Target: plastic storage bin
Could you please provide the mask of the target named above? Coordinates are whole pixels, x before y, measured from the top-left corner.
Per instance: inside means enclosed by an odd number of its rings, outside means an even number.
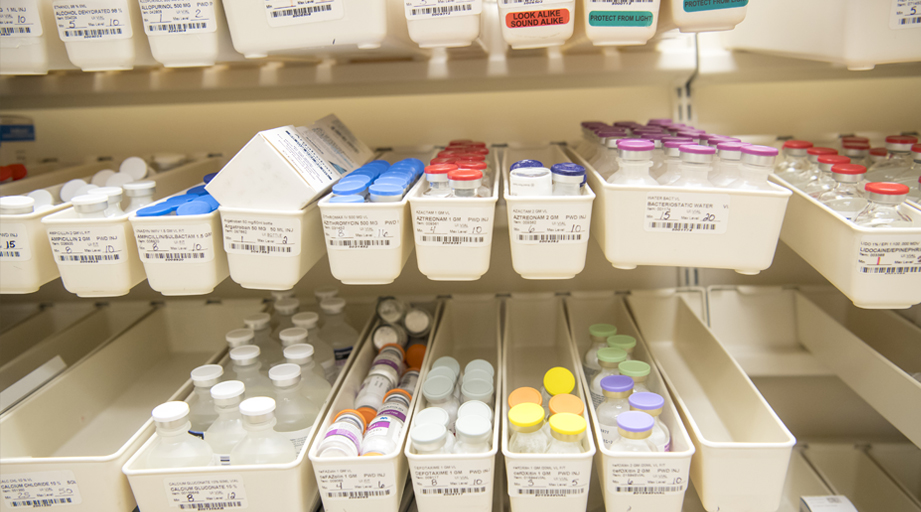
[[[16,7],[25,8],[24,21],[2,26],[9,29],[13,33],[0,36],[0,52],[4,56],[0,63],[0,75],[27,75],[46,74],[51,70],[75,68],[68,60],[64,44],[57,35],[54,15],[51,2],[25,1],[8,4]]]
[[[216,63],[242,59],[233,49],[232,43],[224,14],[222,2],[215,0],[196,1],[194,5],[190,7],[185,4],[176,4],[168,0],[139,0],[144,29],[153,58],[167,67],[180,67],[211,66]]]
[[[200,365],[217,361],[226,346],[223,337],[227,325],[262,308],[257,300],[208,303],[185,301],[167,303],[43,387],[0,417],[0,454],[0,480],[27,479],[37,482],[53,479],[68,482],[43,498],[59,500],[74,512],[124,512],[132,510],[136,504],[121,466],[155,430],[149,413],[157,404],[188,395],[192,388],[188,372]],[[0,507],[4,510],[16,510],[25,505],[14,495],[4,495]]]
[[[902,309],[921,302],[921,266],[918,262],[921,257],[921,227],[882,229],[859,227],[773,174],[770,179],[794,191],[780,235],[781,239],[859,307],[881,309]],[[911,217],[916,225],[921,226],[921,211],[903,205],[902,211]]]
[[[687,33],[731,30],[746,18],[746,10],[750,0],[662,0],[659,30],[663,31],[670,30],[677,27],[681,32]]]
[[[67,0],[38,0],[52,4],[58,37],[64,42],[69,60],[84,71],[100,71],[129,70],[136,66],[155,65],[146,37],[138,3],[130,0],[91,0],[80,3],[74,3]]]
[[[0,215],[0,294],[23,294],[36,292],[44,284],[57,278],[60,274],[42,223],[43,218],[67,208],[70,204],[61,204],[50,209],[21,215]]]
[[[498,0],[500,18],[502,25],[502,35],[506,42],[514,49],[543,48],[563,45],[573,34],[576,11],[576,0],[541,0],[537,1],[505,0]]]
[[[499,480],[496,470],[496,457],[500,441],[500,419],[494,413],[491,448],[487,453],[471,454],[422,455],[415,453],[411,442],[407,442],[405,450],[413,485],[418,512],[442,512],[446,510],[492,511],[495,484]],[[437,333],[427,354],[423,373],[427,374],[433,362],[443,356],[452,356],[463,366],[475,359],[482,359],[491,363],[496,371],[494,378],[496,410],[502,410],[498,405],[506,394],[500,384],[502,380],[500,310],[501,303],[493,296],[456,296],[445,304]],[[419,392],[414,414],[428,407],[425,397]]]
[[[562,302],[551,294],[513,294],[512,298],[506,301],[503,326],[503,358],[504,370],[502,390],[513,390],[521,386],[540,387],[545,372],[553,367],[561,366],[577,374],[580,363],[573,350]],[[587,429],[583,444],[584,452],[578,455],[526,454],[513,453],[509,450],[508,401],[504,395],[501,399],[502,429],[502,452],[505,459],[508,492],[512,512],[558,512],[562,510],[585,510],[592,476],[592,460],[596,450],[594,435]],[[577,384],[572,393],[587,404],[592,402],[585,397],[582,387]],[[582,414],[589,425],[588,405]]]
[[[694,308],[703,309],[704,300],[703,291],[654,290],[647,292],[632,292],[627,302],[672,396],[697,452],[691,460],[691,478],[706,510],[743,510],[753,512],[773,512],[779,506],[792,447],[796,441],[745,373],[699,316],[695,314]]]
[[[80,179],[92,177],[96,172],[113,166],[114,162],[96,162],[88,164],[68,167],[35,176],[29,175],[21,180],[0,185],[0,196],[25,194],[38,189],[48,189],[56,199],[60,200],[59,193],[61,186],[68,181],[74,179]]]
[[[617,333],[636,337],[637,343],[632,358],[651,364],[650,373],[646,381],[646,387],[664,397],[666,403],[660,418],[666,424],[671,435],[671,447],[668,453],[629,454],[613,452],[605,447],[603,442],[597,443],[600,456],[596,457],[596,467],[604,492],[606,510],[624,510],[666,512],[680,512],[689,480],[689,468],[695,449],[671,399],[670,395],[650,353],[631,318],[623,299],[612,292],[574,292],[565,302],[571,337],[576,356],[581,360],[592,344],[589,334],[589,326],[598,322],[610,323],[618,327]],[[600,440],[602,435],[594,408],[587,404],[595,438]],[[580,363],[578,367],[583,392],[588,395],[590,389]],[[643,468],[656,468],[653,473],[645,473]]]
[[[570,279],[584,269],[592,217],[592,205],[595,195],[589,185],[585,184],[582,196],[522,197],[509,195],[508,173],[511,164],[522,159],[538,159],[549,169],[552,164],[570,161],[557,145],[530,148],[509,148],[504,151],[502,167],[504,198],[507,204],[508,226],[513,267],[524,279]]]
[[[422,48],[453,47],[469,46],[475,41],[480,31],[481,14],[484,0],[451,0],[432,3],[426,0],[406,0],[404,4],[404,14],[406,19],[409,37]]]
[[[613,46],[642,45],[655,35],[659,19],[660,0],[652,0],[648,2],[597,2],[589,0],[582,4],[582,12],[578,21],[579,27],[591,41],[596,46]]]

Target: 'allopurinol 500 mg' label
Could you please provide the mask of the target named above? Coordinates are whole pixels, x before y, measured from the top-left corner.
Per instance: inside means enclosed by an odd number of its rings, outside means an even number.
[[[405,12],[405,17],[409,20],[426,19],[463,16],[480,14],[482,10],[482,0],[405,0],[404,4]]]
[[[251,218],[244,216],[238,216],[230,211],[221,215],[223,224],[224,248],[227,253],[257,255],[284,256],[295,256],[301,253],[301,221],[297,218]]]
[[[213,233],[209,223],[191,225],[135,225],[134,230],[141,260],[145,263],[154,263],[207,262],[214,259],[214,248]]]
[[[83,1],[57,0],[52,4],[59,35],[64,42],[109,40],[127,39],[132,37],[132,30],[127,0],[89,0]]]
[[[38,4],[38,0],[4,0],[0,5],[0,37],[40,37],[43,33]]]
[[[730,196],[726,194],[712,194],[688,192],[651,192],[647,193],[644,227],[646,232],[670,232],[712,234],[724,234],[728,228],[730,208]]]
[[[191,34],[212,33],[216,31],[217,25],[215,18],[214,5],[213,0],[139,0],[145,33],[150,36],[156,36],[180,34]]]
[[[86,226],[80,227],[48,226],[48,234],[55,260],[58,265],[81,265],[116,264],[126,262],[127,254],[127,243],[124,229],[121,225],[111,226],[103,226],[97,225],[92,227]]]
[[[278,27],[342,19],[345,13],[343,0],[265,0],[266,15],[269,26]]]
[[[23,223],[0,223],[0,261],[26,261],[32,259],[31,250],[29,246],[29,241],[27,228]]]
[[[55,510],[62,509],[67,510],[70,505],[82,504],[82,499],[78,484],[72,471],[66,470],[55,471],[24,473],[13,473],[0,475],[0,492],[3,498],[3,503],[6,510],[33,510],[38,508]]]

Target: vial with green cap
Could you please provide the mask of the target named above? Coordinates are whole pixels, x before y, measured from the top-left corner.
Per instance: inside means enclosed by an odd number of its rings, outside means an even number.
[[[645,384],[650,372],[650,365],[646,362],[635,360],[630,361],[625,361],[619,365],[619,370],[621,374],[631,377],[634,382],[634,393],[643,392],[649,392],[649,390]]]
[[[509,441],[509,450],[514,453],[532,453],[541,454],[546,453],[550,440],[542,428],[544,423],[544,411],[540,405],[528,402],[524,402],[514,406],[509,410],[508,417],[511,434]]]
[[[621,375],[618,368],[621,362],[626,361],[627,353],[622,349],[611,347],[598,349],[598,358],[601,370],[592,380],[590,386],[590,394],[594,406],[598,407],[604,399],[603,388],[602,390],[601,380],[610,375]]]
[[[627,354],[627,359],[628,361],[633,359],[632,355],[636,346],[636,339],[632,336],[622,334],[610,336],[606,341],[608,347],[613,347],[623,349]]]
[[[612,336],[616,335],[617,329],[614,325],[603,323],[590,325],[589,330],[592,344],[589,349],[584,353],[583,368],[587,382],[591,382],[594,377],[601,369],[597,356],[597,351],[608,346],[607,339]]]
[[[551,430],[552,439],[548,447],[547,454],[579,454],[584,452],[582,441],[585,437],[586,423],[585,419],[581,416],[571,413],[559,413],[552,416],[549,421]]]
[[[546,372],[543,379],[543,384],[541,388],[542,403],[542,407],[545,411],[544,416],[545,418],[549,417],[549,403],[551,398],[559,394],[564,394],[571,393],[575,387],[575,379],[572,373],[568,369],[561,367],[554,367]]]

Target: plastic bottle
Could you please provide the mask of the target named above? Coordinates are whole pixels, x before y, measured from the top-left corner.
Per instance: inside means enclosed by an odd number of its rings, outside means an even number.
[[[301,370],[301,385],[302,391],[305,397],[318,406],[322,406],[328,398],[331,391],[331,386],[325,378],[322,371],[314,362],[312,358],[313,354],[313,346],[305,344],[294,344],[285,348],[284,352],[286,363],[295,364],[299,366]]]
[[[615,375],[619,375],[618,367],[620,363],[626,360],[627,355],[625,351],[621,349],[612,347],[603,348],[598,351],[599,362],[602,368],[600,372],[595,375],[590,384],[590,394],[594,406],[598,407],[604,399],[603,389],[601,385],[601,380],[608,376]]]
[[[818,178],[805,184],[802,188],[803,192],[812,197],[817,198],[822,194],[831,190],[835,187],[837,183],[834,179],[831,169],[834,165],[851,163],[849,157],[838,155],[823,155],[818,157]]]
[[[634,383],[633,392],[649,392],[646,384],[651,368],[649,364],[645,362],[636,360],[629,360],[621,363],[618,367],[619,373],[632,378]]]
[[[213,364],[198,366],[190,372],[194,387],[190,402],[190,411],[189,420],[191,424],[191,433],[200,434],[208,428],[217,417],[210,391],[213,386],[219,383],[224,372],[223,368],[219,365]]]
[[[620,348],[627,353],[627,361],[631,360],[636,346],[636,339],[632,336],[621,334],[608,337],[606,341],[608,347]]]
[[[415,392],[418,382],[420,371],[416,368],[407,368],[404,372],[397,387],[406,391],[411,394],[415,394]]]
[[[101,195],[84,194],[73,197],[71,202],[78,217],[83,219],[102,218],[106,218],[105,210],[108,206],[108,197]]]
[[[681,164],[679,164],[679,173],[681,177],[669,185],[672,186],[689,188],[712,187],[714,186],[707,178],[712,169],[712,164],[716,149],[708,146],[692,145],[684,145],[680,147],[681,159]]]
[[[645,186],[658,186],[658,182],[650,176],[650,170],[653,166],[652,153],[656,146],[652,141],[637,139],[622,139],[617,141],[619,157],[619,169],[606,180],[610,183],[622,185]]]
[[[409,413],[412,396],[402,389],[394,389],[385,396],[384,402],[376,417],[369,425],[361,446],[361,455],[375,454],[386,455],[392,453],[399,448],[399,442],[406,419]]]
[[[132,212],[145,206],[153,202],[153,196],[156,191],[156,183],[148,180],[138,181],[122,185],[125,194],[129,199],[129,203],[125,209],[125,212]]]
[[[553,196],[578,196],[582,194],[586,176],[585,168],[580,165],[566,162],[562,163],[554,164],[551,168],[553,187]]]
[[[438,375],[434,376],[429,375],[426,379],[422,386],[422,392],[429,405],[444,409],[449,414],[448,430],[455,431],[455,425],[459,403],[453,393],[454,389],[454,385],[448,377]]]
[[[524,197],[552,196],[552,174],[549,169],[542,167],[525,166],[511,169],[509,173],[509,194],[513,196]]]
[[[585,432],[587,424],[583,417],[570,413],[561,413],[551,416],[549,421],[551,429],[551,433],[552,439],[549,445],[546,453],[551,454],[579,454],[584,452],[582,441],[585,437]]]
[[[511,408],[508,413],[509,427],[511,431],[508,447],[512,453],[526,453],[541,454],[546,453],[550,440],[542,429],[544,422],[544,411],[539,405],[531,403],[521,403]]]
[[[746,144],[738,142],[723,141],[716,145],[718,151],[719,161],[715,167],[715,171],[708,176],[709,181],[714,185],[718,187],[725,187],[738,179],[740,175],[739,171],[741,164],[742,155],[741,150]]]
[[[344,299],[336,297],[323,300],[320,305],[325,317],[325,322],[318,332],[319,339],[327,343],[333,348],[336,365],[340,370],[346,363],[358,338],[358,332],[348,324],[344,311],[346,304]]]
[[[280,341],[279,334],[281,331],[295,326],[292,317],[297,313],[300,306],[299,300],[295,298],[283,298],[275,301],[273,308],[273,313],[271,322],[275,327],[272,332],[271,336],[275,341]]]
[[[680,155],[680,146],[689,143],[686,141],[668,140],[663,143],[665,153],[664,166],[665,171],[660,175],[656,179],[659,184],[665,186],[670,186],[676,181],[681,178],[679,166],[681,162]]]
[[[739,169],[739,178],[728,185],[726,188],[744,190],[774,190],[769,183],[768,179],[775,157],[778,153],[777,149],[769,146],[748,145],[742,147],[742,164]]]
[[[650,438],[655,422],[653,417],[644,412],[636,411],[627,411],[617,417],[617,430],[619,437],[610,445],[609,450],[616,452],[658,452],[657,448]]]
[[[492,432],[492,426],[490,421],[479,416],[470,415],[458,418],[456,424],[457,440],[452,453],[459,454],[469,454],[484,453],[490,451],[490,439]]]
[[[259,397],[274,397],[272,382],[265,375],[261,373],[261,364],[259,360],[260,351],[259,347],[252,345],[244,345],[230,350],[230,359],[232,360],[234,375],[234,379],[243,382],[246,388],[245,393],[246,398]]]
[[[271,316],[267,313],[259,313],[252,315],[243,318],[245,326],[253,331],[253,338],[251,343],[260,348],[260,362],[265,373],[270,367],[283,359],[282,346],[272,336],[270,326]]]
[[[417,338],[423,338],[427,336],[431,330],[434,321],[432,315],[427,311],[413,307],[408,310],[403,320],[404,326],[409,336]]]
[[[916,227],[911,217],[900,211],[900,207],[905,201],[910,191],[909,186],[899,183],[869,183],[864,187],[869,205],[854,218],[854,223],[860,226],[880,229],[895,228],[907,228]]]
[[[218,457],[221,465],[230,465],[230,452],[247,434],[242,425],[242,416],[239,409],[245,390],[244,384],[239,381],[233,380],[220,383],[211,388],[211,393],[217,418],[205,432],[205,440],[211,447],[213,451]]]
[[[552,397],[559,394],[571,393],[575,386],[575,379],[572,373],[568,369],[561,367],[554,367],[547,371],[543,378],[543,385],[541,389],[542,402],[542,406],[545,412],[545,417],[549,415],[549,402]]]
[[[377,349],[381,349],[384,345],[394,344],[405,347],[409,339],[408,334],[404,328],[397,324],[381,324],[372,333],[371,338],[373,343]]]
[[[319,414],[319,406],[324,402],[316,403],[306,397],[302,384],[300,367],[296,364],[287,363],[274,366],[268,373],[273,384],[276,404],[275,414],[277,421],[276,431],[285,435],[294,445],[297,452],[303,446]]]
[[[243,346],[251,345],[254,339],[254,333],[251,329],[245,328],[240,328],[238,329],[234,329],[226,333],[225,338],[229,350],[233,350],[235,348]],[[233,364],[232,359],[227,365],[231,370],[233,365]],[[227,376],[232,379],[232,375]]]
[[[117,217],[125,213],[120,207],[123,196],[123,191],[121,187],[106,187],[99,187],[91,190],[87,193],[102,195],[107,197],[107,207],[104,211],[106,217]]]
[[[240,409],[243,419],[243,427],[246,431],[246,435],[232,450],[230,454],[231,465],[272,464],[284,464],[294,461],[298,454],[293,443],[284,435],[275,431],[276,419],[274,414],[275,406],[275,401],[271,398],[261,396],[244,400],[240,405]]]
[[[315,299],[318,304],[324,300],[338,297],[339,291],[338,287],[330,286],[328,287],[322,287],[314,289],[313,292]]]
[[[347,409],[338,413],[324,435],[323,440],[318,444],[317,456],[321,458],[342,457],[356,457],[360,455],[362,441],[366,425],[366,420],[357,410]]]
[[[783,146],[783,158],[774,165],[774,173],[779,177],[785,180],[789,180],[792,176],[807,169],[809,165],[807,158],[807,149],[813,147],[813,143],[803,140],[786,140]]]
[[[598,349],[608,347],[607,339],[612,336],[616,335],[617,328],[610,324],[600,323],[598,324],[593,324],[589,327],[589,331],[592,344],[589,349],[585,352],[583,359],[583,371],[588,382],[591,382],[595,374],[599,372],[601,368],[598,362],[597,353]]]
[[[335,381],[339,370],[335,363],[335,358],[333,348],[326,342],[320,339],[318,333],[318,327],[319,315],[314,312],[304,312],[293,315],[292,320],[295,326],[308,330],[308,335],[306,343],[314,347],[314,352],[313,359],[320,364],[327,380],[331,385]]]
[[[454,438],[443,425],[433,423],[419,424],[414,421],[414,426],[411,430],[409,435],[413,448],[418,455],[442,454],[453,453],[455,443]]]
[[[610,375],[601,380],[604,399],[601,403],[595,406],[600,430],[606,447],[610,448],[617,438],[617,417],[625,412],[629,411],[628,397],[632,395],[634,384],[632,378],[622,375]]]
[[[199,437],[194,436],[189,433],[190,425],[189,418],[190,408],[185,402],[171,401],[155,407],[152,412],[152,417],[156,428],[157,438],[152,444],[148,451],[147,458],[147,467],[152,469],[197,467],[214,465],[214,457],[211,447]]]
[[[837,164],[832,167],[833,178],[836,182],[835,188],[820,195],[817,199],[831,209],[850,220],[854,219],[867,205],[867,201],[859,185],[867,169],[863,166],[852,164]]]
[[[464,383],[461,390],[462,396],[461,404],[473,400],[480,401],[487,404],[492,409],[495,404],[494,388],[491,382],[487,382],[482,380],[471,380]]]
[[[649,439],[656,446],[657,451],[664,452],[670,451],[671,440],[669,429],[660,418],[662,412],[664,407],[664,398],[656,393],[646,392],[635,392],[628,399],[631,411],[639,411],[647,413],[654,418],[655,422]]]
[[[911,146],[918,143],[918,138],[913,136],[890,136],[886,138],[886,146],[887,154],[886,159],[875,163],[868,169],[867,180],[873,182],[878,182],[893,181],[898,179],[912,166]]]
[[[437,164],[425,167],[425,176],[428,187],[423,195],[431,197],[446,197],[451,194],[451,189],[448,178],[448,173],[457,170],[457,166],[452,164]]]
[[[275,363],[278,364],[288,362],[285,354],[285,350],[290,347],[296,345],[306,345],[310,347],[309,355],[301,353],[301,357],[308,356],[309,360],[304,363],[305,371],[309,371],[309,373],[317,376],[325,380],[325,373],[321,367],[315,363],[313,358],[315,353],[313,346],[308,344],[309,337],[306,329],[299,327],[294,327],[283,330],[279,334],[282,345],[282,360]]]

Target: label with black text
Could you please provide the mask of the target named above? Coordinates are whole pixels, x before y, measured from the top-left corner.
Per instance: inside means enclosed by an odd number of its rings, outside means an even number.
[[[224,473],[220,474],[194,474],[172,477],[164,479],[169,507],[187,511],[212,511],[246,509],[248,505],[242,474],[235,474]]]
[[[4,504],[7,509],[66,508],[71,505],[77,505],[82,503],[82,499],[78,484],[72,471],[65,470],[43,472],[8,474],[0,474],[0,491],[2,495]]]
[[[286,257],[299,255],[301,251],[301,220],[297,218],[278,217],[270,219],[239,216],[232,212],[222,212],[224,246],[226,253]]]
[[[107,226],[99,225],[78,227],[48,226],[48,234],[55,261],[59,265],[126,264],[128,255],[125,230],[122,225]]]
[[[704,234],[724,234],[728,227],[730,208],[730,196],[726,194],[717,194],[686,192],[647,192],[644,226],[646,232],[670,232]]]
[[[921,275],[921,235],[866,235],[861,238],[857,258],[857,270],[860,275],[897,275],[916,274]]]
[[[185,225],[163,224],[154,226],[145,224],[135,224],[134,231],[141,260],[145,263],[176,263],[187,262],[200,263],[214,260],[214,247],[213,234],[210,223],[202,223],[191,225]]]
[[[396,490],[395,477],[392,470],[392,466],[388,464],[356,464],[334,468],[322,467],[314,467],[320,488],[321,496],[326,500],[364,500],[381,499],[395,496]]]
[[[561,203],[549,203],[538,206],[522,206],[509,204],[512,235],[513,242],[524,244],[573,244],[582,243],[588,240],[590,223],[590,213],[573,211],[572,205]]]
[[[0,223],[0,261],[26,261],[32,259],[27,228],[24,224],[16,223],[5,223]]]
[[[343,0],[265,0],[266,16],[270,27],[278,27],[342,19],[345,14]]]
[[[404,7],[406,20],[429,19],[436,18],[455,17],[480,14],[482,11],[482,0],[404,0]]]
[[[891,0],[891,4],[889,25],[890,29],[898,29],[921,28],[921,0]]]
[[[38,37],[43,35],[43,31],[39,9],[37,0],[4,0],[0,7],[0,38],[11,37]]]
[[[605,486],[616,493],[652,495],[683,493],[686,489],[688,480],[688,462],[679,460],[638,460],[610,459],[609,464],[611,479]]]
[[[434,461],[430,463],[418,461],[412,469],[413,486],[416,493],[425,496],[441,496],[448,497],[478,495],[484,495],[492,490],[492,482],[493,462],[491,458],[487,460],[472,460]]]
[[[492,205],[485,209],[481,207],[443,206],[429,206],[414,207],[413,215],[416,245],[439,246],[482,247],[491,245],[494,206]]]
[[[366,209],[366,213],[356,213],[357,209],[326,209],[321,212],[324,231],[328,248],[358,250],[395,248],[401,246],[402,222],[402,208],[386,208]]]
[[[157,36],[183,34],[197,34],[212,33],[217,30],[217,23],[215,17],[214,2],[210,0],[139,0],[145,33],[149,36]]]
[[[87,0],[83,1],[61,0],[55,0],[52,5],[59,35],[63,42],[114,40],[127,39],[133,36],[127,0]]]
[[[508,467],[509,495],[513,496],[537,498],[542,497],[562,497],[587,494],[590,482],[591,472],[591,466],[586,467],[584,471],[577,469],[573,463],[523,463],[507,461]]]

